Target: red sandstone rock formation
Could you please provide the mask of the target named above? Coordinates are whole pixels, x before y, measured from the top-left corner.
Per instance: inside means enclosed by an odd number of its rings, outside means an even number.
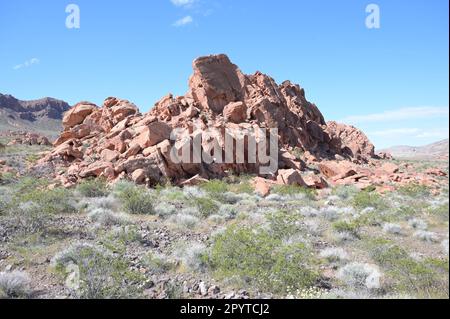
[[[103,176],[110,181],[126,178],[141,184],[152,185],[168,181],[191,184],[207,178],[218,178],[231,174],[249,173],[258,174],[263,164],[260,160],[251,161],[249,156],[234,154],[232,160],[224,164],[216,159],[224,150],[227,136],[232,132],[255,129],[255,143],[259,147],[270,138],[266,133],[261,133],[261,129],[278,129],[278,171],[263,176],[273,181],[265,183],[260,179],[255,181],[256,188],[263,194],[267,193],[273,183],[294,184],[316,188],[322,188],[335,184],[355,183],[363,187],[374,179],[383,185],[394,180],[402,181],[407,178],[392,167],[377,168],[373,161],[374,147],[363,133],[354,127],[332,122],[327,123],[317,107],[306,100],[304,89],[285,80],[280,86],[270,77],[259,72],[252,75],[245,75],[224,55],[200,57],[193,62],[194,73],[189,80],[189,91],[185,96],[175,97],[170,94],[161,99],[149,113],[141,115],[136,106],[128,101],[115,98],[107,98],[101,108],[87,102],[79,103],[66,113],[63,120],[64,130],[54,145],[55,149],[37,164],[66,168],[65,173],[56,177],[66,186],[72,185],[82,178]],[[203,154],[209,161],[178,162],[173,160],[172,151],[175,146],[177,155],[184,145],[194,153],[193,145],[199,136]],[[237,134],[233,136],[235,143],[243,143],[247,152],[250,140]],[[176,129],[184,131],[172,140],[171,135]],[[319,165],[320,172],[309,168],[310,164]],[[262,147],[257,153],[268,151]],[[219,153],[211,152],[216,147]]]

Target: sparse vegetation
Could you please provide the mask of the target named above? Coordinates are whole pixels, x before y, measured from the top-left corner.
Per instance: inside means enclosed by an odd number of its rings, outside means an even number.
[[[116,195],[121,201],[124,208],[128,213],[133,214],[139,214],[143,215],[146,214],[155,214],[153,206],[154,200],[149,192],[144,188],[133,184],[129,182],[119,182],[116,186],[114,191]]]
[[[260,229],[240,228],[232,226],[216,238],[210,254],[210,265],[215,270],[219,277],[234,276],[239,276],[242,281],[248,284],[253,284],[262,289],[279,293],[286,293],[288,287],[295,289],[312,286],[317,278],[317,273],[313,270],[311,257],[307,248],[302,244],[288,245],[284,246],[280,240],[271,236],[268,232]]]
[[[107,196],[109,192],[106,183],[102,178],[97,178],[99,179],[88,179],[80,183],[77,187],[77,191],[82,195],[89,198],[102,197]]]
[[[297,186],[276,186],[266,198],[255,193],[248,176],[237,176],[206,182],[198,186],[178,187],[167,185],[149,189],[124,180],[110,187],[101,179],[87,180],[73,188],[65,189],[46,179],[6,173],[0,177],[0,257],[9,268],[0,273],[0,298],[31,298],[37,290],[45,298],[210,298],[232,296],[239,298],[269,297],[284,298],[448,298],[448,188],[439,193],[427,187],[412,184],[381,195],[372,188],[361,191],[352,186],[339,186],[329,190],[313,191]],[[31,160],[37,157],[24,152],[25,160]]]

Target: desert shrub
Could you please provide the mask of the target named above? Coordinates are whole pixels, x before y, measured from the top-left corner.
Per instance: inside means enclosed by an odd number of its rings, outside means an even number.
[[[3,215],[4,215],[8,212],[9,206],[9,201],[7,199],[5,194],[1,193],[0,194],[0,216]]]
[[[206,266],[206,249],[205,245],[200,243],[194,242],[184,243],[178,245],[175,249],[173,253],[173,258],[177,260],[181,261],[181,266],[189,270],[198,272],[204,270]]]
[[[187,186],[183,188],[183,192],[186,197],[190,199],[190,198],[194,198],[205,197],[208,195],[204,190],[196,186]]]
[[[358,209],[363,209],[368,207],[372,207],[376,209],[381,209],[386,207],[386,204],[384,202],[382,197],[378,193],[371,191],[365,190],[357,193],[353,198],[352,202],[354,207]]]
[[[126,252],[127,245],[134,243],[141,243],[143,240],[141,233],[136,225],[121,225],[119,226],[115,226],[109,231],[100,236],[102,242],[105,247],[112,251],[124,253]]]
[[[448,260],[444,261],[435,259],[415,260],[402,248],[396,245],[386,244],[376,247],[371,250],[371,258],[386,269],[386,273],[389,277],[391,286],[396,290],[409,293],[414,292],[422,297],[431,297],[441,295],[444,293],[448,295]]]
[[[129,220],[127,216],[123,214],[113,212],[113,211],[107,209],[99,208],[98,208],[93,210],[88,214],[88,218],[92,221],[102,226],[107,226],[105,227],[116,225],[123,225],[129,223]]]
[[[361,289],[365,288],[370,289],[379,289],[381,286],[380,281],[382,274],[379,272],[378,267],[368,264],[355,262],[346,265],[338,270],[337,278],[343,281],[350,287],[354,289]]]
[[[115,196],[120,199],[121,202],[125,211],[131,214],[148,214],[152,215],[156,213],[155,212],[153,206],[153,199],[151,195],[146,188],[139,186],[129,182],[122,181],[116,184],[114,191]]]
[[[268,195],[265,199],[268,201],[276,202],[280,202],[284,201],[284,197],[278,194],[273,194],[275,193]]]
[[[42,210],[40,206],[32,202],[27,202],[19,205],[14,211],[9,213],[14,222],[19,232],[24,233],[36,234],[43,233],[47,229],[50,224],[52,220],[52,215]]]
[[[228,184],[225,182],[221,180],[210,180],[206,182],[201,184],[200,187],[208,193],[211,194],[215,195],[219,195],[224,193],[228,191]]]
[[[82,299],[124,299],[141,297],[142,288],[138,284],[144,280],[141,275],[136,271],[130,270],[130,266],[126,260],[119,255],[115,255],[108,250],[101,247],[88,244],[77,244],[58,254],[52,259],[52,263],[55,268],[65,276],[69,275],[67,272],[71,265],[75,265],[79,276],[79,285],[75,291],[76,295]]]
[[[158,274],[162,274],[167,272],[174,268],[174,263],[166,256],[158,253],[152,252],[150,252],[144,257],[143,262],[148,268],[150,268],[153,273]]]
[[[335,247],[337,248],[327,248],[323,249],[320,253],[320,257],[325,259],[333,263],[348,260],[348,255],[346,251],[344,249]]]
[[[236,217],[238,213],[238,209],[234,206],[233,205],[223,204],[225,205],[221,205],[217,213],[218,215],[222,216],[226,219],[232,219]]]
[[[448,202],[437,206],[438,207],[432,207],[428,209],[429,214],[437,217],[444,221],[449,221],[449,204]]]
[[[282,210],[280,211],[274,212],[267,215],[267,218],[269,227],[269,231],[270,235],[277,239],[281,239],[286,238],[292,235],[300,230],[300,221],[302,220],[301,215],[293,212],[289,212]]]
[[[423,241],[428,242],[437,242],[439,238],[438,237],[436,233],[428,231],[423,230],[419,230],[415,232],[413,236],[418,238]]]
[[[244,179],[239,182],[240,183],[232,184],[228,187],[230,191],[238,194],[253,194],[254,192],[254,188],[250,182],[249,179]]]
[[[402,232],[402,227],[399,225],[398,224],[386,223],[385,225],[384,223],[383,230],[384,232],[396,235],[400,235]]]
[[[409,226],[415,229],[422,230],[426,230],[428,228],[428,224],[424,221],[422,219],[414,218],[410,220],[409,219],[408,225],[409,223]]]
[[[167,217],[172,215],[176,213],[177,212],[177,208],[172,204],[164,202],[160,202],[160,203],[156,205],[154,209],[156,214],[161,217]]]
[[[93,198],[89,199],[88,206],[89,210],[91,210],[99,208],[104,209],[115,211],[120,207],[120,203],[119,203],[118,199],[111,195],[107,196],[109,197],[101,197]]]
[[[42,213],[47,214],[72,214],[77,212],[77,210],[73,194],[71,190],[63,188],[47,189],[42,189],[38,188],[27,191],[21,192],[16,193],[13,201],[16,205],[20,205],[20,203],[31,202],[38,206]]]
[[[25,298],[29,296],[30,292],[30,282],[31,282],[29,277],[26,273],[18,271],[11,272],[0,272],[0,299],[5,298]]]
[[[76,189],[81,195],[89,198],[104,197],[108,195],[109,191],[105,180],[101,178],[96,178],[92,179],[88,179],[83,181],[78,185]]]
[[[269,232],[262,230],[254,230],[247,227],[232,226],[216,236],[209,257],[209,264],[215,270],[217,275],[221,277],[229,277],[236,276],[243,281],[260,289],[277,293],[286,293],[288,287],[295,289],[312,286],[317,278],[317,275],[311,266],[312,260],[311,254],[304,244],[299,243],[292,245],[283,245],[281,240],[273,237]]]
[[[311,200],[314,200],[316,195],[316,191],[310,188],[294,185],[276,185],[276,186],[272,188],[271,193],[281,195],[283,196],[288,195],[298,195],[300,194]]]
[[[198,197],[196,198],[192,198],[191,201],[192,203],[198,210],[203,217],[207,217],[219,211],[219,203],[212,199],[204,197]]]
[[[333,229],[339,233],[349,233],[353,235],[354,237],[359,238],[359,233],[360,225],[358,222],[354,221],[337,221],[332,224]]]
[[[403,195],[415,198],[420,197],[429,196],[430,194],[430,190],[428,186],[412,183],[407,185],[403,186],[398,189],[398,193],[402,194]]]
[[[193,228],[201,221],[196,217],[194,216],[189,214],[179,213],[180,214],[172,215],[168,220],[169,222],[178,226],[180,226],[189,229]]]
[[[332,194],[341,198],[345,200],[349,199],[356,195],[359,192],[357,188],[353,186],[345,185],[340,185],[342,186],[337,186],[332,189]]]

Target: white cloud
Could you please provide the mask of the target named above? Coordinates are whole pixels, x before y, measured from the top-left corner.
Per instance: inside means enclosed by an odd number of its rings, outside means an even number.
[[[32,58],[28,60],[21,64],[16,65],[12,68],[15,70],[18,70],[24,68],[30,67],[36,64],[39,64],[40,60],[37,58]]]
[[[188,7],[193,5],[196,1],[197,0],[171,0],[172,4],[173,4],[178,7]]]
[[[180,19],[173,23],[173,26],[177,27],[181,27],[189,24],[193,22],[193,18],[191,16],[187,16]]]
[[[420,129],[416,128],[400,128],[396,129],[391,129],[369,132],[368,134],[372,136],[381,136],[385,137],[388,136],[407,135],[411,135],[416,134],[420,132]]]
[[[418,119],[443,116],[448,116],[449,112],[449,107],[440,107],[426,106],[424,107],[414,107],[402,108],[394,110],[385,111],[385,112],[362,115],[349,116],[341,120],[341,122],[350,124],[354,124],[372,122],[377,122],[394,121],[403,120]]]

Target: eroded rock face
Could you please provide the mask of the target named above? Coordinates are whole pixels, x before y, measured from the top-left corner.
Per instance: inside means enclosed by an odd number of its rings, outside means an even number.
[[[362,131],[352,126],[338,123],[332,121],[327,123],[327,130],[334,143],[335,147],[340,147],[342,153],[350,158],[355,158],[358,160],[366,161],[369,159],[374,158],[375,154],[375,148],[374,146],[367,137]]]
[[[254,184],[261,194],[269,194],[271,185],[278,184],[298,185],[315,188],[323,188],[329,185],[354,183],[361,187],[375,181],[382,185],[394,180],[403,182],[412,179],[391,164],[383,166],[374,161],[374,147],[363,133],[354,127],[326,121],[317,107],[306,100],[304,90],[299,86],[286,81],[279,85],[270,77],[260,72],[246,76],[224,54],[197,58],[193,64],[194,73],[189,80],[189,90],[185,96],[174,97],[171,93],[158,101],[149,113],[142,115],[133,103],[112,97],[106,99],[101,107],[82,101],[64,115],[64,131],[55,143],[55,149],[37,164],[68,168],[65,174],[57,176],[65,186],[69,186],[83,178],[101,175],[110,181],[126,178],[141,184],[152,185],[169,181],[188,185],[210,178],[218,178],[233,174],[261,174],[265,179],[257,179]],[[266,158],[276,160],[274,172],[262,174],[260,169],[265,163],[259,158],[253,162],[248,152],[250,140],[233,132],[253,131],[258,152],[268,152],[266,144],[271,136],[262,129],[277,129],[278,148]],[[236,151],[226,162],[221,160],[229,136],[234,148],[241,142],[247,155],[240,156]],[[189,161],[178,161],[177,155],[189,150]],[[193,148],[197,141],[200,145],[200,150]],[[174,137],[173,132],[182,131]]]

